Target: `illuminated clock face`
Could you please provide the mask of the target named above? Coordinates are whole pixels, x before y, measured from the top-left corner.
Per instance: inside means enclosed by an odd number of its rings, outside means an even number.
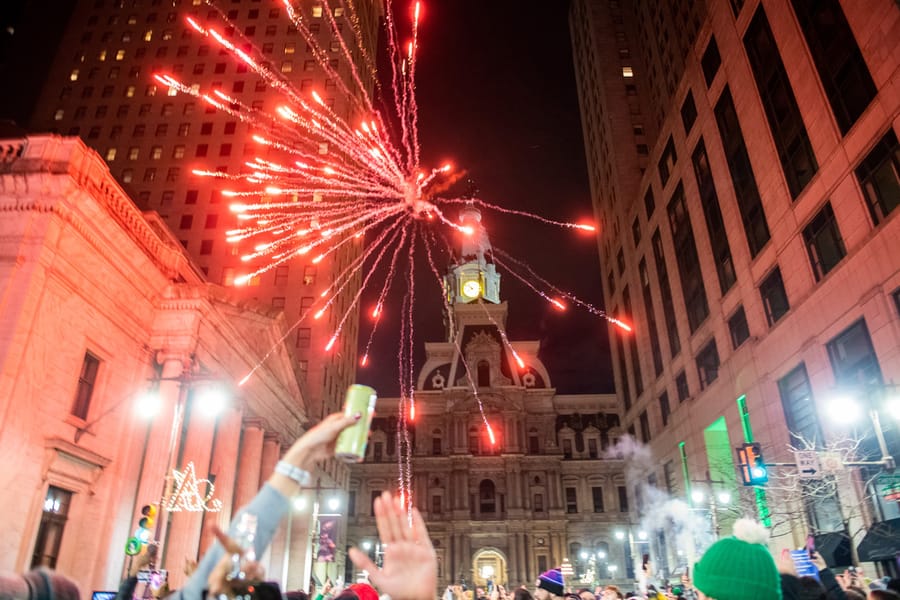
[[[469,298],[475,298],[479,296],[481,292],[481,287],[478,281],[471,280],[464,283],[463,288],[463,295]]]

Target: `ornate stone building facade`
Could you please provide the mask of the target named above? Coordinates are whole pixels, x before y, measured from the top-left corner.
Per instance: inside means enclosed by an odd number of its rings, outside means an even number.
[[[202,490],[206,479],[216,487],[210,499],[221,502],[220,512],[161,512],[157,539],[163,540],[162,564],[169,569],[172,587],[181,586],[183,559],[198,557],[210,542],[209,524],[227,525],[234,510],[247,503],[266,479],[286,446],[302,434],[309,419],[302,384],[291,356],[292,348],[280,343],[285,329],[284,314],[259,303],[235,300],[225,288],[208,283],[157,214],[141,212],[112,178],[104,161],[75,137],[39,136],[0,142],[0,438],[0,506],[6,525],[0,544],[0,570],[21,571],[44,564],[76,579],[82,592],[117,589],[125,562],[124,545],[135,530],[142,505],[160,501],[168,473],[192,463]],[[292,518],[292,535],[279,534],[263,558],[268,572],[293,588],[308,580],[309,519]],[[213,386],[225,392],[226,401],[214,418],[205,413],[203,395]],[[335,464],[318,474],[323,485],[335,485]],[[272,349],[271,355],[243,386],[238,381]],[[155,390],[157,403],[143,396]]]
[[[476,210],[464,210],[461,221],[476,228],[474,241],[464,245],[461,260],[444,280],[448,295],[448,336],[445,342],[426,344],[427,359],[418,375],[415,395],[416,413],[412,428],[412,499],[425,518],[435,544],[440,564],[439,586],[461,581],[484,585],[488,577],[511,586],[533,581],[540,572],[569,560],[579,576],[592,568],[596,577],[604,580],[626,576],[626,548],[614,538],[616,530],[627,528],[629,517],[622,461],[606,457],[622,431],[614,394],[558,395],[539,356],[539,341],[504,341],[508,306],[499,300],[499,278],[490,259],[490,246]],[[365,462],[351,468],[348,542],[369,550],[376,559],[380,553],[371,502],[383,490],[398,490],[397,398],[381,398],[379,402]],[[484,423],[486,419],[493,434],[493,441]]]

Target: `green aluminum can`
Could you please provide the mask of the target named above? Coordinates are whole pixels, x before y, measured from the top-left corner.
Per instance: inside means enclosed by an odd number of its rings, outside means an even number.
[[[342,431],[337,440],[335,452],[335,456],[348,462],[362,462],[365,456],[368,438],[377,398],[376,390],[368,386],[353,383],[347,390],[343,412],[345,416],[351,416],[361,412],[362,417],[357,423]]]

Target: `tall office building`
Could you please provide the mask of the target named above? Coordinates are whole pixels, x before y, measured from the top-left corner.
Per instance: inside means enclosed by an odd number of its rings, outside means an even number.
[[[343,119],[353,119],[350,102],[314,59],[312,49],[289,20],[283,5],[259,0],[208,2],[197,0],[80,0],[75,8],[31,122],[34,129],[81,137],[105,158],[114,176],[142,209],[157,211],[197,262],[208,280],[228,286],[249,267],[239,257],[260,240],[249,240],[246,245],[226,243],[226,232],[239,224],[222,195],[222,180],[194,176],[193,168],[237,174],[252,157],[268,155],[251,138],[253,125],[211,107],[196,97],[165,88],[152,75],[163,71],[204,91],[219,89],[256,109],[272,111],[284,100],[256,74],[186,23],[187,16],[219,29],[239,47],[254,47],[302,93],[319,90],[326,103]],[[315,321],[310,316],[291,334],[310,402],[309,413],[314,420],[336,409],[355,374],[358,319],[355,314],[348,320],[332,353],[322,351],[359,286],[358,276],[333,305],[326,318]],[[260,276],[235,292],[282,309],[291,324],[320,300],[320,295],[361,250],[361,242],[348,244],[316,265],[301,256]],[[336,3],[334,9],[338,32],[334,34],[321,1],[301,1],[299,10],[335,70],[349,82],[351,67],[343,58],[336,35],[341,35],[352,48],[357,30],[371,56],[376,42],[380,4],[370,0],[356,3],[359,18],[355,21]]]
[[[686,498],[705,496],[696,507],[723,529],[736,513],[752,511],[769,523],[780,546],[799,547],[813,531],[833,565],[855,558],[893,570],[900,522],[892,480],[876,466],[854,467],[847,462],[881,462],[899,451],[897,425],[888,406],[900,373],[900,150],[896,137],[900,114],[900,6],[890,0],[861,3],[832,0],[715,0],[675,3],[620,0],[573,0],[570,21],[593,205],[602,230],[599,241],[606,308],[634,325],[634,335],[611,329],[615,378],[626,430],[650,447],[670,494]],[[735,447],[758,441],[766,463],[797,463],[791,447],[808,449],[813,468],[771,467],[768,486],[743,490]],[[655,558],[664,570],[676,561],[671,544]],[[835,447],[835,439],[861,440],[857,453]],[[723,491],[733,497],[728,507],[709,500]],[[637,501],[647,482],[630,481]],[[861,407],[861,422],[850,423],[852,407]],[[837,402],[840,420],[830,420],[828,408]],[[879,448],[877,430],[887,438]]]

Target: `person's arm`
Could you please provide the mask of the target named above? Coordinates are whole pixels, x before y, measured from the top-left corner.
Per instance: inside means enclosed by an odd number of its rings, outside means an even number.
[[[814,552],[811,559],[817,568],[820,582],[826,591],[826,596],[827,600],[849,600],[840,583],[832,572],[828,569],[827,564],[820,554]]]
[[[129,571],[128,576],[121,582],[116,596],[116,600],[132,600],[138,581],[137,575],[139,571],[149,564],[154,556],[148,551],[133,557]]]
[[[289,498],[300,490],[299,482],[275,471],[250,503],[236,514],[229,527],[228,536],[235,538],[242,513],[249,513],[257,516],[257,529],[254,541],[255,556],[262,556],[289,507]],[[318,461],[333,456],[335,443],[339,433],[359,420],[360,415],[346,417],[338,412],[329,416],[298,439],[281,460],[304,471],[311,471]],[[202,558],[194,572],[182,589],[168,596],[173,600],[203,600],[203,593],[206,588],[215,589],[223,584],[218,580],[225,575],[215,568],[226,555],[221,542],[217,540]],[[216,581],[209,581],[215,575]]]

